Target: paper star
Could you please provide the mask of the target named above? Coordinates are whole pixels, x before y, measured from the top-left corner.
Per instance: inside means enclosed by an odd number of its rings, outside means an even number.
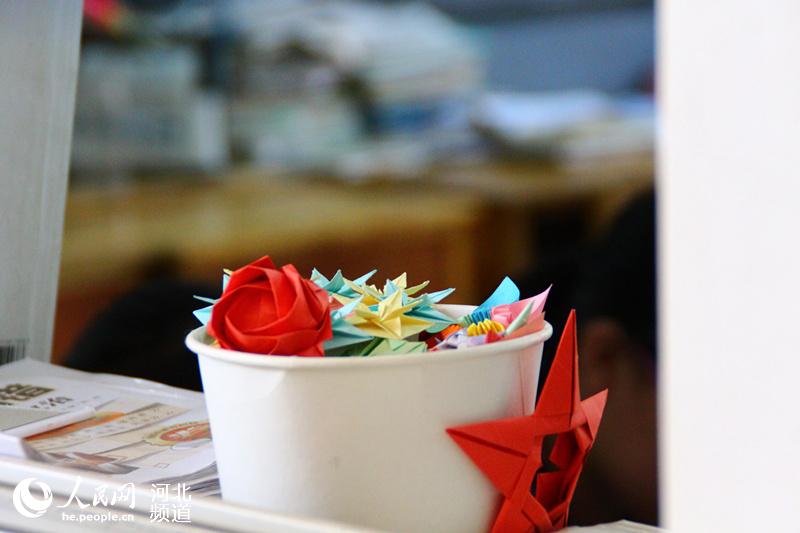
[[[429,321],[413,317],[405,314],[417,304],[402,305],[402,291],[396,291],[373,306],[366,305],[363,301],[356,306],[353,312],[348,318],[349,322],[360,329],[365,333],[377,337],[393,339],[402,339],[420,333],[433,324]],[[348,299],[338,296],[334,297],[345,305],[349,303]]]
[[[409,288],[406,273],[402,274],[393,280],[387,280],[382,289],[365,283],[375,271],[352,281],[343,277],[340,270],[329,280],[315,269],[312,274],[312,280],[330,293],[339,304],[348,306],[357,298],[361,299],[354,312],[347,320],[370,335],[386,338],[397,339],[427,330],[433,334],[452,324],[453,320],[433,307],[437,303],[453,292],[453,288],[413,297],[428,285],[429,280]]]
[[[404,273],[393,280],[387,280],[382,291],[374,285],[367,285],[364,283],[359,283],[358,280],[351,281],[344,279],[344,283],[354,292],[363,296],[365,305],[373,305],[378,303],[396,292],[401,292],[408,296],[411,296],[428,285],[430,281],[426,281],[418,285],[411,287],[407,287],[407,275]]]
[[[333,337],[325,342],[324,346],[326,353],[333,351],[339,351],[346,347],[369,341],[372,337],[348,322],[346,317],[362,302],[360,297],[351,301],[347,304],[337,309],[331,311],[331,324]]]
[[[377,271],[374,270],[352,281],[345,278],[339,269],[331,279],[327,278],[316,269],[313,269],[311,279],[319,286],[329,292],[332,296],[337,295],[351,299],[361,296],[364,304],[368,306],[376,305],[395,292],[402,292],[402,306],[415,304],[408,314],[414,317],[431,322],[430,331],[436,333],[453,322],[450,318],[432,307],[453,292],[453,288],[421,295],[414,299],[416,293],[428,286],[429,280],[409,288],[406,273],[402,274],[393,280],[387,280],[381,290],[375,285],[367,285],[367,281]]]
[[[408,315],[417,318],[428,321],[434,324],[425,330],[431,333],[438,333],[453,324],[453,319],[434,308],[433,305],[439,302],[451,294],[456,289],[451,288],[435,292],[424,294],[414,300],[404,295],[404,305],[416,304],[408,313]]]
[[[578,373],[578,359],[574,309],[570,314],[540,398],[532,415],[498,420],[450,428],[446,431],[505,498],[491,530],[496,533],[535,532],[540,533],[566,527],[568,510],[583,464],[596,436],[606,401],[607,389],[581,402]],[[544,440],[554,439],[551,448],[543,453]]]
[[[311,280],[326,291],[332,294],[337,294],[351,298],[358,296],[359,293],[351,289],[347,283],[351,283],[357,286],[365,284],[369,279],[373,275],[378,271],[375,269],[352,281],[345,279],[342,274],[341,270],[337,270],[333,277],[329,280],[315,268],[312,271]]]

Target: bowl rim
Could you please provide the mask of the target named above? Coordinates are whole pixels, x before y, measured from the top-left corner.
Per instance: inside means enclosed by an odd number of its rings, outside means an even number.
[[[248,353],[211,346],[206,341],[211,338],[206,334],[205,326],[201,326],[189,332],[185,338],[185,345],[199,357],[205,357],[245,366],[268,368],[321,369],[386,366],[441,364],[496,355],[501,352],[517,351],[546,341],[552,336],[553,330],[552,325],[545,321],[543,328],[537,332],[500,342],[464,348],[443,351],[427,355],[423,353],[397,354],[375,357],[310,357],[291,355],[269,355]],[[436,307],[449,314],[469,312],[475,306],[453,305],[442,304]]]

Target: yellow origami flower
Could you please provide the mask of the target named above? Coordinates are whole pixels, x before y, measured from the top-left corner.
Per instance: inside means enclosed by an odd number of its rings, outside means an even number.
[[[370,309],[376,306],[365,303],[367,292],[361,292],[366,296],[355,308],[351,314],[346,320],[366,333],[376,337],[392,339],[402,339],[419,333],[430,327],[434,323],[404,314],[419,304],[419,302],[413,302],[403,306],[403,290],[397,290],[386,297],[377,302],[377,309]],[[338,295],[333,296],[344,304],[351,303],[352,299]]]
[[[361,301],[367,306],[374,305],[385,299],[393,284],[395,292],[404,293],[408,296],[411,296],[427,286],[430,281],[426,281],[413,287],[407,287],[407,274],[404,273],[385,285],[383,290],[379,289],[374,285],[360,285],[346,279],[342,281],[352,290],[365,298]]]

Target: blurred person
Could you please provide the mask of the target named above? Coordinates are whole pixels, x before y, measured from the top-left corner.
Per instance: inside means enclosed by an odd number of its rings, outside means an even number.
[[[529,294],[552,281],[554,286],[548,304],[547,317],[558,334],[562,329],[570,307],[576,307],[578,325],[581,386],[584,399],[608,387],[608,401],[595,445],[591,451],[577,487],[570,513],[570,524],[583,525],[626,519],[653,524],[657,523],[656,390],[655,244],[654,194],[650,192],[629,203],[599,239],[587,246],[567,251],[545,260],[542,267],[521,284]],[[547,342],[540,385],[544,379],[557,343]]]
[[[202,390],[196,356],[185,347],[184,338],[187,333],[200,325],[192,313],[204,305],[192,296],[214,294],[220,289],[212,284],[196,283],[171,279],[162,279],[147,282],[116,300],[93,320],[73,345],[64,362],[65,366],[85,371],[113,373],[142,378],[193,390]]]
[[[653,524],[657,522],[656,384],[655,215],[654,195],[650,193],[632,202],[620,215],[607,233],[589,252],[582,266],[574,300],[578,309],[583,393],[588,396],[604,388],[609,388],[608,403],[598,437],[584,471],[582,484],[576,491],[573,519],[575,523],[587,524],[624,518]]]

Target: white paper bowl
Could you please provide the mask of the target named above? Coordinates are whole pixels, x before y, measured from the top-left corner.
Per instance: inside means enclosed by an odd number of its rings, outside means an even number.
[[[531,413],[534,407],[543,343],[552,335],[552,327],[547,323],[542,331],[515,339],[469,348],[439,352],[366,357],[294,357],[254,355],[211,347],[204,328],[195,329],[186,338],[186,345],[198,355],[224,500],[284,513],[336,520],[385,530],[416,532],[451,531],[455,532],[486,531],[498,509],[499,493],[444,431],[451,426]],[[451,316],[461,316],[473,310],[472,306],[442,305],[437,307]]]

